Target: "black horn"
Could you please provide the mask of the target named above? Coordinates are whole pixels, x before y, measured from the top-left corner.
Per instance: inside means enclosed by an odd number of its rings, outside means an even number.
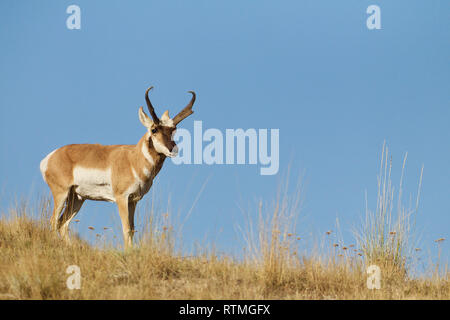
[[[148,96],[149,91],[154,87],[152,86],[150,86],[147,90],[145,95],[145,99],[147,104],[148,109],[156,125],[160,123],[160,120],[156,114],[153,106],[152,105]]]
[[[193,105],[196,99],[196,95],[194,91],[187,91],[192,94],[192,97],[190,101],[185,108],[176,115],[173,119],[174,125],[176,125],[187,117],[193,113],[192,108]]]

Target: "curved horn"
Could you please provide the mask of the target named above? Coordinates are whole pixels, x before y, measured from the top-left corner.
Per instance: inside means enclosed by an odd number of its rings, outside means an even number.
[[[192,108],[193,105],[196,99],[196,95],[194,91],[187,91],[192,94],[192,96],[191,100],[184,109],[179,112],[173,119],[174,125],[176,125],[187,117],[193,113]]]
[[[154,87],[152,86],[150,86],[147,90],[145,95],[145,99],[147,104],[148,109],[156,125],[160,123],[160,120],[156,114],[153,106],[152,105],[148,96],[149,91]]]

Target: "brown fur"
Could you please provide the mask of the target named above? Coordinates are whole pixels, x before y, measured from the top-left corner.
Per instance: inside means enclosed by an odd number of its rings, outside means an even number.
[[[111,185],[119,210],[123,226],[124,240],[126,246],[131,245],[134,232],[134,211],[136,204],[148,190],[141,194],[126,194],[128,189],[136,180],[131,169],[133,167],[140,180],[150,188],[155,177],[161,169],[166,156],[162,154],[157,153],[147,133],[140,140],[137,145],[110,145],[106,146],[98,144],[77,144],[67,145],[56,150],[49,158],[47,164],[47,170],[43,172],[44,178],[50,187],[54,200],[54,207],[51,221],[53,227],[57,230],[67,239],[68,224],[80,209],[85,199],[80,199],[75,190],[73,173],[75,167],[94,169],[111,169]],[[170,149],[176,146],[171,137],[174,128],[159,127],[155,137]],[[150,163],[143,155],[142,148],[143,143],[155,163]],[[149,171],[149,176],[144,176],[144,168]],[[66,204],[63,214],[58,218],[65,204]]]
[[[176,145],[172,139],[172,135],[178,123],[193,113],[192,108],[195,101],[195,93],[191,90],[192,97],[187,106],[171,120],[167,110],[159,120],[148,97],[149,87],[146,92],[145,98],[153,120],[148,117],[140,106],[139,113],[139,120],[148,129],[148,133],[142,137],[137,145],[113,145],[105,146],[98,144],[74,144],[65,146],[56,150],[41,161],[41,171],[44,179],[50,187],[54,200],[54,207],[51,219],[52,227],[68,240],[68,228],[71,220],[77,214],[85,200],[113,201],[117,203],[121,220],[125,246],[131,246],[134,233],[134,213],[137,202],[148,192],[152,185],[154,179],[161,169],[166,156],[173,156],[177,153],[172,151]],[[77,169],[78,175],[73,177]],[[143,148],[147,151],[143,154]]]

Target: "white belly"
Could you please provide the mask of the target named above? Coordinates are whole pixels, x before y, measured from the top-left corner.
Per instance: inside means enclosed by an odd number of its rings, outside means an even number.
[[[83,198],[93,200],[99,200],[106,201],[115,202],[115,198],[113,193],[111,179],[111,169],[102,170],[100,169],[94,169],[79,167],[75,167],[73,173],[75,189],[76,193]]]

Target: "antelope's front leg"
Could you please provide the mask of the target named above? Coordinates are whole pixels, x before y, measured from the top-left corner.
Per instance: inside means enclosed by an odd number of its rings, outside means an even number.
[[[129,201],[128,197],[122,197],[116,201],[118,206],[120,216],[122,224],[124,243],[125,249],[132,247],[133,243],[134,229],[134,215],[136,204],[135,202]]]

